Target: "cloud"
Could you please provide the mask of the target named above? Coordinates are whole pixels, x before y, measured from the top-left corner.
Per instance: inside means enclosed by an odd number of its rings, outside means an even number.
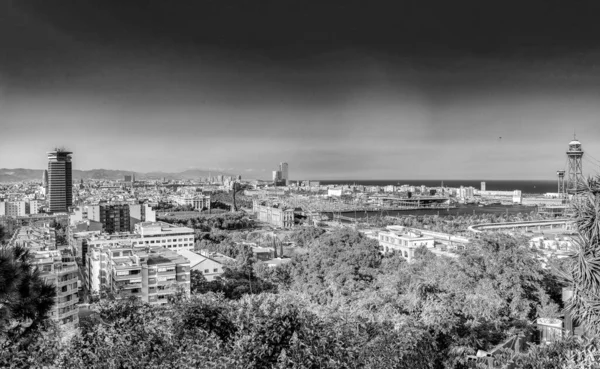
[[[255,170],[252,168],[249,168],[244,170],[247,172],[252,172]]]

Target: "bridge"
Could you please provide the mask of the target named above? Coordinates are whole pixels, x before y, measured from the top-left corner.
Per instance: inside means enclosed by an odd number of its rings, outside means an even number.
[[[527,221],[518,222],[496,223],[489,223],[469,226],[468,230],[474,233],[479,233],[491,230],[515,230],[518,228],[523,228],[526,230],[524,231],[533,230],[552,229],[557,228],[571,229],[573,221],[572,219],[557,219],[553,220]]]

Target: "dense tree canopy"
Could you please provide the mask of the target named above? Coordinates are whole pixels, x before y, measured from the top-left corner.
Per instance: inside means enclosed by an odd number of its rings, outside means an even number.
[[[563,282],[551,270],[561,270],[564,278],[583,294],[596,292],[596,246],[593,222],[582,223],[584,248],[570,261],[547,260],[555,269],[543,268],[537,250],[529,249],[526,239],[500,234],[488,234],[473,240],[467,249],[453,258],[437,256],[425,248],[416,249],[414,262],[408,263],[398,254],[381,255],[378,242],[350,229],[340,229],[329,233],[315,227],[301,227],[289,233],[289,239],[306,251],[295,255],[290,262],[273,267],[255,261],[249,248],[236,242],[251,237],[226,231],[225,223],[243,219],[235,213],[229,216],[192,218],[191,224],[197,231],[197,247],[219,252],[234,259],[219,278],[208,282],[201,273],[191,271],[191,297],[176,295],[166,306],[154,307],[132,300],[103,300],[91,306],[97,313],[82,322],[80,334],[60,346],[47,338],[50,331],[41,325],[30,337],[27,348],[46,366],[67,367],[93,367],[99,364],[112,368],[128,367],[297,368],[466,368],[468,356],[491,348],[517,334],[528,335],[534,331],[536,317],[559,317],[561,308],[560,293]],[[526,368],[568,368],[589,367],[600,358],[597,339],[568,338],[544,347],[534,347],[517,355],[507,352],[495,358],[500,364],[515,362]],[[436,230],[458,229],[468,222],[483,221],[482,216],[478,218],[412,218],[415,222]],[[16,345],[7,339],[10,355],[20,358],[16,367],[32,366],[24,344]],[[0,367],[9,361],[8,354],[0,353]],[[574,308],[586,313],[586,306]],[[593,322],[594,315],[583,315]]]

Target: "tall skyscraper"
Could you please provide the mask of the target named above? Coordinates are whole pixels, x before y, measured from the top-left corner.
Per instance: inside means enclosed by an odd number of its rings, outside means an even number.
[[[42,178],[42,187],[47,190],[48,184],[48,170],[44,170]]]
[[[283,184],[288,185],[289,176],[288,169],[288,163],[284,162],[281,162],[279,168],[280,173],[281,171],[281,180],[285,183]]]
[[[486,182],[483,182],[482,180],[481,185],[481,191],[486,191]]]
[[[48,189],[47,194],[49,205],[49,212],[54,213],[63,212],[67,212],[69,207],[72,206],[72,169],[71,156],[72,152],[67,151],[63,149],[58,149],[48,153]]]

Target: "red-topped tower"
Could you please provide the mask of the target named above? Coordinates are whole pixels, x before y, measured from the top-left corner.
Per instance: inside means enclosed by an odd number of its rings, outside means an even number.
[[[577,140],[574,135],[574,139],[569,143],[569,148],[566,153],[569,161],[568,170],[567,193],[574,194],[577,190],[580,184],[584,179],[582,171],[582,159],[584,152],[583,153],[581,142]]]

